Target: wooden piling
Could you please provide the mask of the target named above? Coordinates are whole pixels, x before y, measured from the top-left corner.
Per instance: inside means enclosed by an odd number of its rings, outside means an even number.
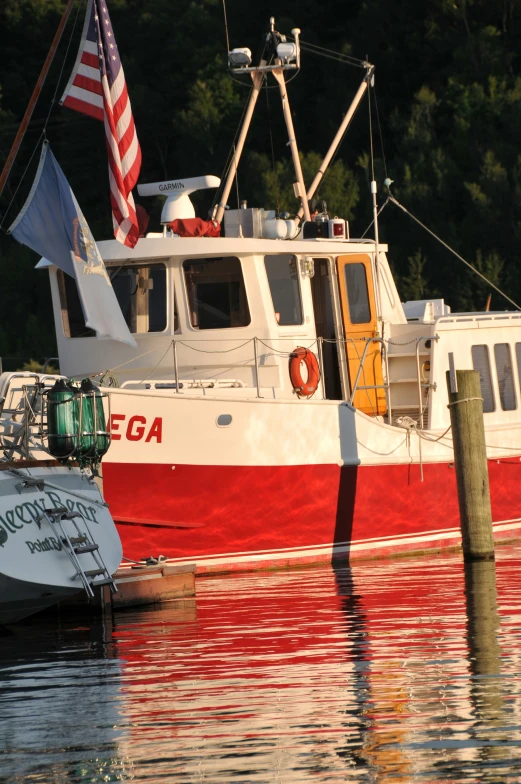
[[[494,546],[483,412],[483,405],[479,373],[474,370],[457,370],[455,374],[457,391],[454,391],[454,378],[451,383],[451,372],[447,372],[447,384],[449,396],[449,407],[452,431],[463,549],[465,561],[494,559]]]

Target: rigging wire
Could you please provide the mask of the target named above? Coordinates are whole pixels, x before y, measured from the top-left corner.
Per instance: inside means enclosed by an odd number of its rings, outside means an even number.
[[[382,130],[379,113],[375,85],[372,86],[373,92],[374,102],[377,120],[379,133],[380,143],[382,154],[382,158],[386,180],[388,177],[386,160],[383,141],[383,137]]]
[[[270,141],[272,162],[272,167],[274,178],[276,209],[276,214],[278,215],[280,211],[280,198],[278,178],[276,168],[274,147],[270,109],[269,98],[269,93],[266,89],[267,112],[268,116],[268,124]]]
[[[57,95],[62,77],[65,64],[72,41],[78,18],[81,5],[78,1],[76,13],[67,45],[60,70],[53,97],[50,103],[49,109],[45,120],[43,128],[39,135],[28,162],[16,187],[12,197],[2,217],[0,224],[0,230],[4,230],[4,224],[8,213],[16,197],[33,159],[36,152],[40,145],[41,141],[47,139],[46,132],[52,110],[55,104]]]
[[[253,87],[250,87],[250,94],[246,102],[244,103],[243,108],[232,142],[226,161],[221,174],[221,183],[223,182],[232,163],[235,154],[236,142],[240,132],[253,89]],[[221,192],[221,185],[215,192],[211,205],[210,212],[213,213],[213,211]]]
[[[231,52],[230,45],[229,36],[228,25],[226,9],[226,4],[225,0],[222,0],[223,6],[224,21],[225,27],[226,44],[227,48],[227,53]]]
[[[71,32],[62,62],[53,97],[50,104],[49,109],[42,132],[46,139],[46,130],[53,109],[56,103],[56,99],[62,78],[65,65],[76,27],[77,22],[81,5],[78,1],[76,15],[74,19]]]
[[[236,148],[234,144],[233,151],[233,160],[235,163],[235,180],[236,190],[237,206],[237,210],[240,210],[240,198],[239,193],[238,170],[238,166],[236,162]],[[239,218],[239,227],[240,225],[240,217]],[[240,212],[239,215],[240,216]]]
[[[307,42],[300,40],[300,47],[310,53],[340,62],[359,67],[365,68],[367,63],[366,61],[343,53],[332,50]],[[287,38],[294,40],[293,36],[288,35]]]
[[[39,135],[37,142],[34,147],[28,162],[16,187],[13,195],[2,217],[0,224],[0,230],[4,230],[7,235],[8,231],[3,228],[8,213],[16,197],[33,159],[40,145],[40,142],[46,137],[43,131]]]
[[[371,165],[371,169],[372,181],[375,181],[374,160],[373,135],[372,123],[371,98],[371,90],[372,88],[370,84],[368,84],[367,92],[368,98],[368,107],[369,129],[370,155]]]
[[[474,266],[466,260],[417,218],[399,202],[390,192],[386,204],[390,201],[398,207],[428,233],[478,276],[509,302],[518,310],[521,310],[521,306],[514,301],[509,296],[493,283]]]

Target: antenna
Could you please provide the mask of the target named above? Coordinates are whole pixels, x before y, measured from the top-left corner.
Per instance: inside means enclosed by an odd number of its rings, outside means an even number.
[[[310,220],[308,201],[300,162],[284,75],[284,71],[298,71],[300,67],[300,28],[295,28],[291,30],[294,41],[287,41],[286,37],[275,30],[275,18],[270,16],[269,29],[267,36],[265,50],[258,66],[251,66],[251,50],[247,48],[237,48],[230,51],[228,57],[229,66],[234,74],[249,74],[253,80],[253,89],[245,112],[244,121],[216,214],[215,219],[221,223],[237,168],[258,96],[266,74],[271,72],[279,86],[284,116],[288,132],[289,142],[297,181],[294,184],[295,196],[301,200],[301,207],[298,218],[303,214],[306,220]]]

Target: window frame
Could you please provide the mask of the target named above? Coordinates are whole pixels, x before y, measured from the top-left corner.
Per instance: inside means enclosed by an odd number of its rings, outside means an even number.
[[[514,368],[512,354],[511,344],[507,342],[502,342],[500,343],[494,343],[494,359],[499,398],[502,411],[515,411],[518,407],[518,397],[516,391],[516,386],[514,378]],[[508,357],[510,361],[512,392],[514,405],[506,409],[503,404],[503,398],[501,392],[500,378],[499,376],[497,359],[496,348],[506,346]]]
[[[344,279],[349,317],[350,324],[354,326],[361,327],[374,323],[374,316],[372,311],[371,300],[366,265],[362,262],[353,261],[344,265]],[[365,290],[367,295],[366,300],[369,318],[363,321],[353,320],[351,303],[350,300],[350,291],[353,290],[347,279],[348,271],[352,271],[356,267],[361,267],[363,271],[365,286]]]
[[[172,278],[170,260],[169,258],[156,259],[126,260],[121,263],[117,261],[104,262],[110,277],[110,271],[114,269],[146,267],[149,268],[163,266],[165,270],[165,301],[166,321],[164,329],[159,331],[133,332],[129,329],[130,333],[134,336],[146,336],[163,335],[170,332],[170,326],[171,320],[170,316],[171,302],[171,296],[170,291]]]
[[[273,320],[279,329],[293,329],[305,326],[306,319],[303,294],[301,281],[300,264],[302,257],[294,253],[266,253],[262,255],[262,266],[266,281],[273,314]],[[276,313],[270,281],[266,266],[266,258],[282,257],[280,256],[286,256],[290,259],[294,259],[297,273],[295,280],[297,281],[297,292],[301,315],[301,321],[282,324],[276,318],[275,313]]]
[[[184,303],[187,329],[195,333],[195,334],[226,331],[238,329],[242,330],[247,329],[252,326],[253,318],[250,303],[250,299],[246,275],[242,257],[236,254],[218,254],[220,255],[204,256],[178,257],[178,269],[181,282],[182,292]],[[220,327],[212,327],[205,330],[193,325],[192,321],[190,297],[186,279],[184,266],[185,262],[192,263],[208,261],[222,260],[235,259],[239,262],[249,318],[248,323],[240,326]],[[180,314],[179,310],[178,315],[181,332]]]
[[[474,363],[473,349],[478,348],[483,348],[485,351],[487,362],[489,378],[489,383],[492,399],[492,408],[485,410],[485,398],[483,397],[483,413],[485,414],[497,411],[496,396],[494,386],[494,377],[492,371],[492,365],[490,359],[490,348],[488,344],[484,343],[471,345],[471,356],[473,369],[477,370]],[[482,395],[483,395],[483,391],[481,387],[481,377],[480,380],[480,387]],[[497,375],[496,377],[496,383],[497,381]]]

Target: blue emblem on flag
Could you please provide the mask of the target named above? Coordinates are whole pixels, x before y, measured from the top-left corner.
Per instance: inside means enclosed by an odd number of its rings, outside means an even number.
[[[136,348],[136,343],[128,328],[115,295],[103,261],[85,218],[61,168],[52,153],[49,143],[45,140],[36,177],[26,203],[9,230],[16,240],[32,249],[75,279],[87,326],[94,330],[99,338],[118,340]]]

